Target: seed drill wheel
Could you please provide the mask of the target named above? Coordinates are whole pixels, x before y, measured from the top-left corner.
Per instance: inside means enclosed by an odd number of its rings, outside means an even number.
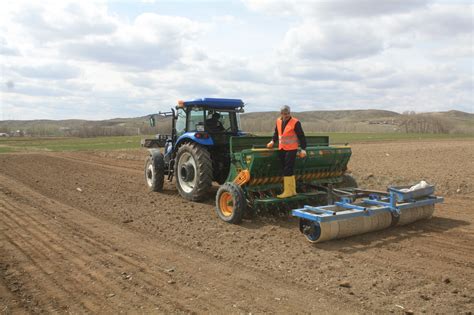
[[[204,147],[195,143],[184,143],[179,149],[177,153],[175,175],[176,173],[176,185],[179,192],[182,197],[188,200],[195,201],[199,201],[204,199],[212,184],[212,163],[209,151]]]
[[[320,238],[321,234],[321,229],[319,224],[308,220],[302,219],[300,219],[299,226],[300,230],[309,242],[314,243],[316,243],[319,238]]]
[[[164,158],[162,152],[155,152],[150,154],[146,160],[145,165],[145,179],[148,187],[150,191],[158,192],[163,190],[164,178]]]
[[[246,200],[242,188],[236,184],[231,182],[227,182],[222,185],[218,190],[216,197],[216,211],[219,217],[224,221],[230,223],[236,224],[241,223],[242,217],[246,210]]]

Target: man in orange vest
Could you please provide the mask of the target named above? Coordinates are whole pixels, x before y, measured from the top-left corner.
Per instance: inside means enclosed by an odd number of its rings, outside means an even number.
[[[298,119],[291,117],[291,111],[289,106],[285,105],[280,108],[281,117],[277,119],[273,139],[267,144],[267,148],[273,148],[274,143],[278,140],[279,156],[283,167],[284,185],[283,193],[276,196],[279,198],[286,198],[296,195],[296,182],[294,174],[294,166],[298,149],[298,142],[301,149],[299,156],[301,158],[306,157],[306,139],[301,124]]]

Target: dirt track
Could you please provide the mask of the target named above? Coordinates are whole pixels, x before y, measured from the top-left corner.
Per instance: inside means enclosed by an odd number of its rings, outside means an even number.
[[[180,198],[172,184],[166,184],[164,193],[147,193],[142,172],[144,151],[115,152],[8,154],[0,156],[0,312],[8,313],[64,311],[78,313],[90,312],[227,313],[402,313],[408,309],[418,313],[462,313],[474,310],[474,241],[472,204],[474,200],[474,144],[470,141],[427,141],[353,145],[354,154],[350,167],[362,186],[373,188],[425,179],[438,185],[438,193],[446,196],[445,203],[437,206],[433,219],[406,226],[316,245],[309,244],[298,231],[297,222],[290,218],[260,217],[236,226],[223,223],[215,216],[212,195],[206,203],[187,202]]]

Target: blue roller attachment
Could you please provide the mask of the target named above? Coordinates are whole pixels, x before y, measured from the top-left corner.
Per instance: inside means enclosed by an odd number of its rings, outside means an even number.
[[[411,223],[421,219],[426,219],[431,217],[434,211],[434,204],[443,202],[444,198],[431,195],[417,195],[416,199],[410,198],[414,196],[411,192],[405,193],[399,190],[395,190],[388,188],[389,194],[371,194],[369,198],[363,198],[358,200],[352,201],[348,198],[344,198],[333,205],[315,207],[307,205],[300,209],[293,209],[292,215],[300,218],[300,230],[310,242],[321,242],[327,240],[351,236],[373,231],[380,230],[391,226],[400,225]],[[435,191],[431,189],[426,191],[431,193]]]

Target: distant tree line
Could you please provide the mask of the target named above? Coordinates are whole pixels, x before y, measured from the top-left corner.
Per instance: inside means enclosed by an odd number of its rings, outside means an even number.
[[[424,133],[441,134],[445,134],[449,133],[453,129],[450,123],[444,119],[423,114],[417,114],[412,111],[408,111],[403,113],[400,123],[401,130],[405,131],[407,133]]]
[[[465,130],[457,128],[452,123],[441,117],[436,117],[426,114],[418,114],[412,111],[409,111],[387,121],[383,120],[379,122],[369,121],[357,121],[329,120],[321,119],[317,120],[313,119],[307,121],[304,116],[298,117],[303,125],[305,132],[394,132],[417,133],[432,133],[437,134],[442,133],[446,134],[451,133],[469,133],[469,130]],[[252,118],[248,119],[242,119],[242,124],[243,130],[250,132],[263,132],[267,133],[272,132],[275,126],[274,119],[265,116],[263,119]]]
[[[364,120],[364,119],[348,121],[341,119],[326,119],[316,116],[309,117],[304,115],[299,116],[295,114],[301,121],[306,133],[315,132],[321,133],[328,132],[374,132],[378,133],[389,132],[424,133],[446,134],[451,133],[472,133],[472,129],[467,125],[457,124],[443,117],[438,117],[432,114],[415,113],[414,111],[408,111],[389,119],[385,118]],[[86,122],[81,125],[76,125],[72,127],[60,126],[49,123],[39,123],[27,125],[23,127],[8,125],[0,125],[0,133],[6,133],[12,135],[20,135],[46,137],[56,136],[87,137],[116,136],[167,134],[171,133],[171,118],[158,118],[154,127],[150,126],[147,120],[141,122],[127,123],[110,121],[98,122]],[[244,114],[241,119],[242,130],[253,133],[272,133],[275,127],[275,119],[279,115],[275,113],[263,113],[259,115]]]
[[[159,133],[166,133],[168,129],[167,128],[167,124],[161,124],[155,127],[153,127],[145,124],[139,127],[117,126],[109,126],[105,127],[99,126],[82,126],[82,127],[67,131],[67,136],[72,136],[85,138],[90,137],[117,136],[147,135]]]

